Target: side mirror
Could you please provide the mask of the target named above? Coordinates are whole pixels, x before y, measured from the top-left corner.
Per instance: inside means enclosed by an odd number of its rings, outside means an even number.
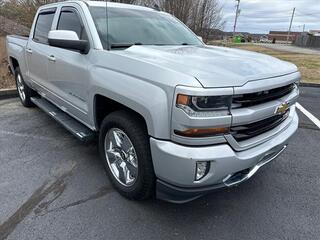
[[[85,40],[79,40],[79,38],[76,32],[67,30],[51,30],[48,35],[48,41],[50,46],[58,47],[60,48],[71,49],[81,51],[79,52],[86,55],[89,51],[89,42]]]
[[[200,41],[203,42],[203,38],[201,36],[197,36]]]

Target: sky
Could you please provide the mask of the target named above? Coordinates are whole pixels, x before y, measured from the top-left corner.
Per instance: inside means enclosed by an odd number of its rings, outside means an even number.
[[[292,31],[302,31],[305,23],[305,30],[320,30],[320,0],[240,0],[240,6],[241,12],[239,17],[236,31],[256,33],[268,33],[270,30],[287,31],[289,27],[292,13],[294,6],[296,9],[295,16],[293,22]],[[236,0],[219,0],[221,5],[223,8],[223,16],[226,23],[224,29],[226,31],[233,31],[234,20],[236,9]]]

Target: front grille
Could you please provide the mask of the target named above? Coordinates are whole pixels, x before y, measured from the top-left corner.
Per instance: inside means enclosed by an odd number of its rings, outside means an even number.
[[[247,94],[237,95],[233,97],[233,104],[237,107],[247,107],[256,105],[260,104],[280,98],[290,93],[295,88],[295,84],[291,84],[286,86],[269,90],[253,93]]]
[[[234,138],[238,141],[242,141],[254,137],[271,130],[286,120],[289,115],[290,110],[289,110],[285,113],[280,115],[276,115],[272,117],[256,122],[250,124],[232,127],[231,128],[231,133]]]

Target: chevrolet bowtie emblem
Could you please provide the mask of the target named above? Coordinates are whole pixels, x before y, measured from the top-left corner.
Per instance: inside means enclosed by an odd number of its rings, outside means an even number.
[[[278,114],[284,114],[289,108],[289,104],[287,103],[283,103],[279,106],[278,106],[275,113]]]

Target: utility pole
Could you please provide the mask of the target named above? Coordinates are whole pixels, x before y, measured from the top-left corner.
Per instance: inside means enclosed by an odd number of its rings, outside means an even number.
[[[240,11],[239,9],[240,5],[240,0],[235,0],[237,1],[236,14],[235,19],[233,32],[233,36],[235,36],[237,22]]]
[[[293,10],[291,19],[289,28],[287,38],[287,42],[289,42],[289,40],[291,32],[292,25],[293,21],[296,8],[293,9]]]
[[[303,26],[303,34],[305,31],[305,23]]]

